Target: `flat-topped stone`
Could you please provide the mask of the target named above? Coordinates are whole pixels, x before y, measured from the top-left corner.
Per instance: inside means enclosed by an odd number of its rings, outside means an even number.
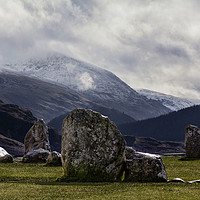
[[[125,176],[125,181],[138,182],[140,181],[145,182],[162,182],[167,181],[167,174],[165,168],[165,167],[160,156],[159,155],[151,154],[147,153],[137,152],[132,148],[130,147],[126,147],[126,162],[125,167],[126,165]]]

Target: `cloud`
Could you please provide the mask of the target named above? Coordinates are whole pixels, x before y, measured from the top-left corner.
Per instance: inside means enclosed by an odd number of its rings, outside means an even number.
[[[89,73],[85,72],[81,74],[78,74],[76,78],[77,79],[77,83],[79,83],[79,85],[77,85],[78,89],[83,91],[91,89],[94,89],[96,87],[93,79],[90,75]]]
[[[50,51],[60,52],[69,56],[89,62],[109,70],[113,72],[134,88],[145,88],[176,95],[183,96],[191,96],[200,98],[199,80],[200,62],[199,52],[200,48],[200,24],[199,1],[195,0],[186,1],[178,0],[161,1],[157,0],[117,0],[113,1],[101,0],[56,0],[50,0],[46,1],[40,0],[8,0],[6,1],[0,0],[0,55],[2,62],[14,61],[23,59],[34,56],[41,56]],[[90,88],[91,82],[84,85]]]

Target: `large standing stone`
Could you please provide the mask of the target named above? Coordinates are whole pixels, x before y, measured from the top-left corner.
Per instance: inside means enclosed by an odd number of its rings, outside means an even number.
[[[28,132],[25,137],[25,154],[23,158],[23,162],[46,162],[48,156],[50,152],[50,145],[48,137],[48,128],[45,123],[41,118],[40,120],[35,123]],[[32,157],[34,158],[31,158]]]
[[[6,150],[1,147],[0,148],[0,163],[12,163],[13,162],[13,158]]]
[[[91,110],[75,109],[65,118],[63,122],[62,133],[62,163],[64,170],[64,176],[65,180],[73,181],[113,181],[121,179],[123,171],[125,156],[125,142],[123,137],[114,124],[107,118],[98,113],[94,112]]]
[[[192,158],[200,158],[200,130],[197,126],[191,125],[190,125],[186,127],[185,134],[185,142],[186,156]]]
[[[167,181],[167,174],[163,163],[160,156],[153,154],[144,153],[140,152],[136,152],[135,150],[130,147],[126,147],[126,164],[125,177],[125,181],[129,181],[136,182],[140,181],[144,182],[151,181],[149,182],[160,181],[158,182]]]

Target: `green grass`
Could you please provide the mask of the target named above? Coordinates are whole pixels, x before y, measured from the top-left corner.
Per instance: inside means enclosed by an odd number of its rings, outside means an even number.
[[[132,199],[140,199],[142,200],[147,199],[151,200],[168,199],[193,199],[200,199],[200,184],[196,183],[195,184],[179,183],[64,183],[56,182],[57,178],[60,178],[63,174],[62,167],[45,167],[41,164],[29,164],[13,163],[11,164],[0,164],[0,199],[5,200],[9,199],[16,200],[23,200],[36,199],[40,200],[45,199],[49,200],[50,199],[89,199],[93,200],[100,199],[117,199],[121,200]],[[178,177],[187,181],[191,180],[200,179],[200,160],[184,161],[179,160],[181,157],[164,157],[163,159],[169,179],[172,179]]]

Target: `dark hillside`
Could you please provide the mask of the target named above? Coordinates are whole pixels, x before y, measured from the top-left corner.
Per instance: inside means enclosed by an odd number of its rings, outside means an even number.
[[[19,107],[19,106],[11,104],[7,104],[1,103],[0,106],[0,122],[1,120],[0,127],[0,133],[5,136],[9,138],[14,139],[23,143],[25,134],[26,134],[36,120],[36,119],[28,109],[24,109]]]
[[[120,125],[118,127],[122,134],[127,135],[132,135],[142,137],[151,137],[155,138],[159,140],[176,141],[184,141],[185,135],[185,127],[190,124],[197,125],[195,126],[200,126],[200,106],[198,105],[199,106],[194,106],[178,111],[172,112],[166,115],[161,116],[156,118],[140,121],[133,123],[131,123]]]
[[[1,133],[0,141],[0,145],[1,147],[5,147],[5,149],[13,155],[21,155],[23,152],[23,148],[24,138],[27,133],[37,119],[36,119],[28,109],[25,109],[13,104],[7,104],[3,103],[0,99],[0,135]],[[55,129],[48,126],[49,138],[52,151],[57,150],[55,151],[60,151],[61,145],[61,136],[59,132]]]

